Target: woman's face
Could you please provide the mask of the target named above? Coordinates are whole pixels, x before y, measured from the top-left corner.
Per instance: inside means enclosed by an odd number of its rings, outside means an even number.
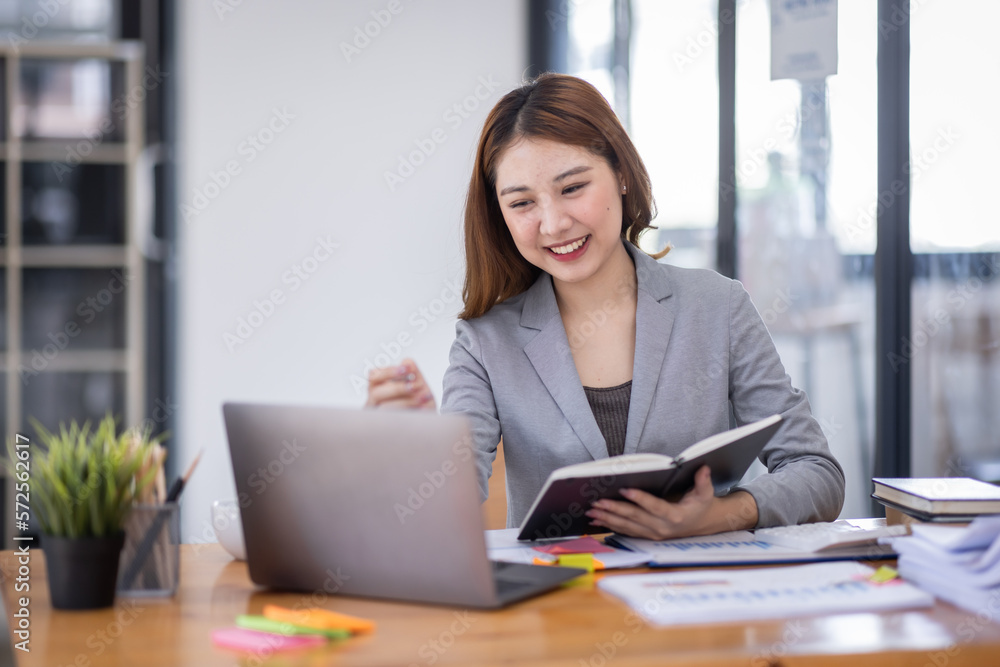
[[[499,160],[496,174],[496,192],[505,221],[519,251],[527,261],[553,276],[554,280],[570,283],[580,283],[598,274],[618,252],[625,252],[620,240],[622,219],[622,180],[604,159],[580,147],[547,140],[521,139],[505,150]]]

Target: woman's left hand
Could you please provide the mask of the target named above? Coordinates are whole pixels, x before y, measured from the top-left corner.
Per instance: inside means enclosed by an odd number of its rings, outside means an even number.
[[[739,491],[723,497],[715,497],[709,467],[703,466],[696,473],[694,487],[677,502],[673,503],[638,489],[622,489],[621,494],[631,502],[603,499],[596,502],[586,514],[592,519],[592,525],[604,527],[610,531],[641,538],[660,540],[680,537],[711,534],[725,531],[751,528],[757,523],[757,508],[753,497],[747,492]]]

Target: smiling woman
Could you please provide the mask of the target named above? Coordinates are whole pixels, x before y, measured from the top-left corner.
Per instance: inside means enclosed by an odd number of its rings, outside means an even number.
[[[620,178],[602,158],[578,147],[554,142],[523,139],[507,149],[497,168],[497,186],[501,210],[509,232],[521,256],[533,265],[550,274],[562,289],[569,289],[565,282],[592,286],[607,277],[619,277],[631,270],[631,263],[620,241],[622,213],[621,197],[626,189]]]
[[[631,380],[634,352],[635,326],[634,267],[622,242],[623,198],[628,191],[622,178],[604,158],[579,147],[547,140],[521,139],[506,149],[497,166],[496,189],[504,221],[521,257],[551,277],[565,331],[574,331],[584,326],[594,306],[604,303],[615,305],[611,312],[604,314],[602,325],[570,349],[583,386],[602,388],[616,386]],[[616,286],[630,286],[623,291]]]
[[[637,245],[640,234],[650,227],[655,211],[650,182],[641,158],[614,113],[598,91],[578,78],[558,75],[543,75],[533,82],[508,94],[492,110],[485,123],[470,184],[465,216],[465,236],[467,271],[464,319],[480,316],[495,304],[526,290],[543,269],[521,253],[510,233],[497,223],[511,220],[506,207],[501,215],[498,195],[501,191],[527,187],[527,182],[501,182],[499,170],[504,162],[508,172],[519,169],[530,173],[504,173],[505,178],[530,178],[532,169],[542,170],[542,164],[531,159],[563,160],[569,173],[555,172],[549,175],[568,178],[579,175],[577,168],[597,167],[616,178],[618,233]],[[504,206],[519,202],[504,194]],[[565,187],[583,182],[579,179],[569,183],[558,182]],[[544,157],[541,144],[548,144]]]
[[[640,234],[651,227],[654,209],[649,178],[639,154],[607,102],[592,85],[569,75],[545,74],[504,96],[488,115],[479,143],[465,210],[466,268],[463,309],[444,382],[442,412],[463,414],[471,421],[483,498],[501,437],[504,444],[509,527],[519,525],[550,472],[566,465],[640,451],[675,455],[692,443],[729,428],[731,413],[740,426],[779,413],[784,423],[759,456],[770,472],[716,497],[708,467],[698,471],[695,488],[676,503],[636,490],[622,490],[623,499],[584,503],[593,524],[616,532],[657,539],[753,527],[835,519],[843,503],[844,478],[803,393],[791,386],[765,326],[742,286],[712,271],[681,269],[660,263],[637,247]],[[401,366],[371,371],[368,404],[372,406],[434,408],[420,371],[409,359]]]

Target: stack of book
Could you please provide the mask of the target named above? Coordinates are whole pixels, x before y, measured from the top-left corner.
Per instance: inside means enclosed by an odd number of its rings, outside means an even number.
[[[929,593],[958,606],[977,613],[982,612],[992,616],[1000,605],[1000,516],[988,516],[975,519],[966,526],[915,524],[911,526],[912,536],[887,538],[898,555],[897,568],[901,577]]]
[[[887,510],[896,510],[920,521],[937,522],[968,522],[979,516],[991,514],[1000,514],[1000,487],[989,483],[969,478],[873,478],[874,488],[873,497],[886,506]]]

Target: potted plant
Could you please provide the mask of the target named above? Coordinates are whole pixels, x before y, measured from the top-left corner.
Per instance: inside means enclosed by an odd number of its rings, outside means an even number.
[[[52,604],[55,609],[88,609],[112,606],[114,599],[120,553],[124,540],[123,524],[136,496],[154,481],[159,466],[150,465],[159,438],[151,438],[149,429],[140,432],[136,428],[117,433],[115,419],[108,414],[92,432],[89,420],[81,428],[74,419],[68,427],[61,423],[57,434],[50,432],[36,420],[31,421],[39,437],[30,447],[29,502],[41,531]],[[12,445],[8,441],[9,465],[15,458]]]

